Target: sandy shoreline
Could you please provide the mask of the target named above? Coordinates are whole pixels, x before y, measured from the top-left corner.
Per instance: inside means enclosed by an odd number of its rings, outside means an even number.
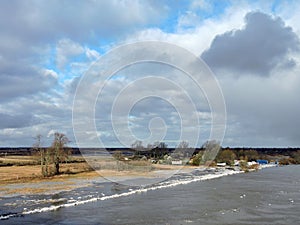
[[[83,187],[91,186],[95,182],[109,182],[107,181],[115,182],[128,180],[140,178],[162,178],[180,171],[191,171],[199,167],[186,166],[186,167],[177,166],[161,165],[157,165],[154,170],[149,172],[127,171],[103,170],[99,171],[95,171],[83,172],[76,174],[63,174],[56,176],[47,178],[37,177],[21,177],[13,179],[6,180],[2,180],[0,186],[0,198],[5,197],[21,195],[46,194],[51,194],[58,193],[64,191],[68,191]],[[16,168],[21,170],[24,168]]]
[[[73,197],[74,193],[69,199],[61,198],[55,201],[62,201],[58,204],[52,204],[54,199],[42,199],[42,202],[47,202],[51,204],[41,206],[35,205],[35,207],[31,208],[24,207],[24,208],[17,212],[13,212],[0,215],[0,220],[5,220],[11,217],[16,217],[44,212],[54,211],[63,208],[75,207],[76,206],[99,201],[103,201],[111,199],[120,198],[129,196],[153,191],[161,189],[165,189],[182,185],[186,185],[195,182],[203,181],[220,178],[220,177],[232,175],[242,173],[242,171],[236,171],[223,168],[221,169],[213,170],[210,168],[197,170],[190,168],[183,168],[185,169],[180,171],[179,177],[174,177],[169,180],[151,185],[142,187],[125,187],[124,191],[118,192],[121,190],[106,193],[100,192],[97,190],[96,194],[90,194],[85,197],[80,196],[75,199]],[[189,173],[192,172],[197,172],[199,173],[194,176],[190,176]],[[77,194],[78,193],[82,193],[82,190],[78,190]],[[131,177],[126,177],[126,179],[134,177],[135,176],[129,176]],[[100,186],[98,185],[95,187],[97,188]],[[99,180],[97,180],[97,185],[98,184]],[[150,179],[152,177],[146,177]],[[28,196],[31,198],[34,196]],[[161,172],[162,170],[156,171]],[[20,197],[24,197],[23,195]],[[188,174],[181,174],[186,173]],[[102,184],[99,185],[102,186]]]
[[[39,176],[25,177],[13,178],[19,174],[13,171],[29,169],[26,166],[12,167],[4,169],[7,171],[0,170],[0,175],[5,174],[13,174],[12,179],[4,180],[5,176],[1,176],[2,179],[0,185],[0,198],[13,196],[24,195],[47,194],[53,194],[65,191],[70,191],[79,188],[91,186],[96,182],[109,182],[122,183],[130,186],[133,183],[126,183],[127,181],[139,179],[161,181],[177,173],[183,173],[181,172],[189,173],[197,169],[205,169],[205,167],[185,166],[159,165],[155,165],[154,170],[145,172],[137,171],[122,171],[110,170],[90,171],[73,174],[63,174],[56,176],[45,178]],[[274,165],[266,165],[259,168],[261,169],[270,167]],[[32,169],[32,166],[28,167]]]

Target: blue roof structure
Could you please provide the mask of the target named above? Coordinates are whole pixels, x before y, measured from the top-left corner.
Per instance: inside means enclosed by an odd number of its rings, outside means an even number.
[[[267,164],[268,164],[268,160],[256,160],[257,163],[262,165]]]

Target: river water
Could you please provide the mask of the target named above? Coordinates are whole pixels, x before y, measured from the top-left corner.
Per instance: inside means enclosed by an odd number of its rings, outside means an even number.
[[[192,173],[179,174],[161,183],[141,188],[129,187],[109,182],[96,182],[91,186],[53,195],[23,196],[4,198],[0,200],[0,224],[103,224],[107,225],[114,224],[161,224],[165,225],[194,224],[253,224],[257,225],[270,224],[300,224],[300,165],[264,169],[257,172],[235,174],[231,171],[211,172],[196,171]]]

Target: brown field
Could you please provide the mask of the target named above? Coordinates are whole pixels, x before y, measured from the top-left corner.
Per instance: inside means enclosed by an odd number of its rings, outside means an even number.
[[[117,162],[110,159],[101,159],[100,162],[95,162],[97,165],[97,171],[93,170],[84,160],[82,157],[72,157],[72,163],[61,163],[60,175],[48,177],[41,177],[41,169],[40,165],[37,165],[37,158],[28,156],[8,156],[6,157],[0,157],[0,197],[15,194],[28,194],[51,193],[59,191],[68,190],[89,185],[91,180],[103,177],[107,178],[112,177],[151,177],[155,176],[152,172],[156,170],[175,170],[179,168],[178,166],[152,164],[145,161],[139,161]],[[50,181],[52,185],[48,185]]]

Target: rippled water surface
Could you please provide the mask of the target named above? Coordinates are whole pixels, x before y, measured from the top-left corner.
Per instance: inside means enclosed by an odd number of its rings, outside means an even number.
[[[49,196],[21,196],[10,198],[4,198],[0,200],[0,215],[8,220],[0,220],[0,224],[260,224],[300,224],[300,166],[287,166],[265,169],[255,172],[243,174],[236,174],[229,176],[223,176],[225,172],[209,174],[204,172],[196,172],[192,174],[180,174],[162,183],[142,188],[135,188],[109,183],[96,183],[90,187]]]

